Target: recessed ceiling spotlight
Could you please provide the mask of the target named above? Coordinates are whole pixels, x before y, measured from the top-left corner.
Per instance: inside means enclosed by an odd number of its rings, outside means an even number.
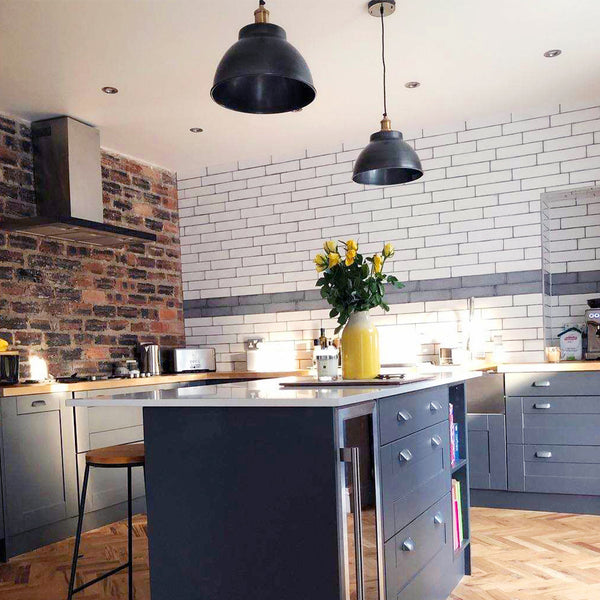
[[[544,57],[551,58],[553,58],[558,56],[562,54],[562,50],[558,49],[553,49],[545,52],[544,53]]]
[[[195,133],[200,133],[204,131],[203,128],[197,127],[192,127],[191,129],[190,127],[190,132]]]
[[[420,82],[414,81],[410,81],[406,83],[405,82],[405,87],[409,89],[413,89],[417,88],[421,85]]]
[[[105,93],[111,95],[117,94],[119,90],[115,87],[109,86],[106,86],[101,88],[101,90]]]

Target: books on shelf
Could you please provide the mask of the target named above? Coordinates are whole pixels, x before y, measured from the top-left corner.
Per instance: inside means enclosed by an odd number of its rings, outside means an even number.
[[[453,525],[453,531],[454,551],[458,550],[465,539],[464,534],[462,502],[462,488],[461,484],[458,480],[452,479],[452,486],[451,499],[452,503]]]
[[[450,451],[451,465],[454,466],[460,459],[460,449],[459,428],[458,423],[455,423],[454,416],[454,407],[451,402],[449,405],[449,423],[450,429],[449,433],[450,439]]]

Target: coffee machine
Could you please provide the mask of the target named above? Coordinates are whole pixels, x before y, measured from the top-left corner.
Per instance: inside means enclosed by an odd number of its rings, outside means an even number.
[[[591,308],[586,311],[587,344],[586,360],[596,360],[600,359],[600,299],[588,301]]]

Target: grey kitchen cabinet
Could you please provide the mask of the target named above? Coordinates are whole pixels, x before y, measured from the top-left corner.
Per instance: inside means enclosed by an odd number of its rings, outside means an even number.
[[[90,450],[114,445],[143,442],[143,417],[141,408],[117,406],[113,407],[75,407],[77,469],[79,480],[79,487],[81,490],[85,469],[85,453]],[[91,471],[86,502],[86,512],[92,512],[127,501],[127,469],[106,469],[96,468]],[[132,469],[133,499],[145,496],[143,469]],[[131,388],[120,388],[110,390],[111,395],[132,392]],[[74,397],[87,397],[104,392],[75,392]],[[157,386],[144,386],[134,390],[145,392],[157,390]]]
[[[119,406],[75,407],[77,468],[80,490],[83,482],[85,467],[85,453],[90,450],[114,445],[144,442],[142,408]],[[127,469],[106,469],[96,468],[91,472],[86,501],[86,513],[100,510],[127,501]],[[116,388],[105,390],[78,392],[74,394],[74,398],[84,398],[96,395],[112,395],[151,392],[182,387],[180,383],[158,385]],[[132,471],[132,479],[133,499],[142,498],[145,494],[143,469],[135,467]]]
[[[152,597],[159,600],[173,597],[173,581],[179,581],[178,595],[195,599],[200,588],[206,598],[243,598],[248,589],[260,589],[264,599],[311,600],[446,600],[465,573],[470,574],[469,472],[464,385],[437,385],[430,388],[343,406],[287,407],[264,406],[232,407],[195,406],[144,407],[144,423],[147,454],[149,541]],[[453,478],[461,484],[464,538],[455,550],[451,491]],[[450,465],[448,402],[452,402],[461,441],[460,461]],[[252,548],[228,541],[228,532],[238,539],[253,540]]]
[[[507,456],[505,415],[501,414],[468,414],[468,439],[470,451],[469,457],[470,465],[470,484],[472,489],[497,490],[506,490],[508,485],[507,478]]]
[[[3,398],[1,403],[2,447],[2,463],[6,520],[6,536],[11,537],[47,525],[52,524],[76,515],[78,507],[72,409],[66,408],[65,401],[71,394],[64,393]]]
[[[566,494],[584,496],[600,496],[600,373],[536,373],[516,374],[508,373],[506,377],[507,393],[507,429],[508,487],[509,491],[554,494]]]

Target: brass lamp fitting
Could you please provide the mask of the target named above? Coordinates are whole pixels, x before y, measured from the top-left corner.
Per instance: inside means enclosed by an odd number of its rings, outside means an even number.
[[[381,131],[390,131],[392,130],[391,121],[387,115],[384,115],[384,117],[381,121]]]
[[[269,23],[269,12],[264,6],[264,2],[261,2],[259,8],[254,11],[255,23]]]

